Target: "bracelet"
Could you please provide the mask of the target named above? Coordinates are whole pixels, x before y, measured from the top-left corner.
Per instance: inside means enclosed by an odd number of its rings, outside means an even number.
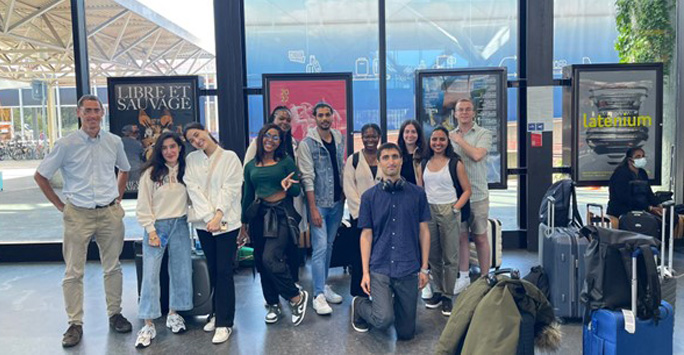
[[[421,267],[420,272],[421,273],[427,275],[431,274],[430,273],[430,270],[428,269],[422,269]]]

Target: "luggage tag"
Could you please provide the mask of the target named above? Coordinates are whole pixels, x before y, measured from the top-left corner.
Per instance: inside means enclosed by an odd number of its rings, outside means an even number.
[[[630,310],[624,309],[622,309],[625,325],[625,330],[630,334],[634,334],[636,326],[634,313]]]

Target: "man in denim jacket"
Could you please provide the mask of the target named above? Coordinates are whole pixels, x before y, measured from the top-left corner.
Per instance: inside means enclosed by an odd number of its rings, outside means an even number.
[[[313,250],[312,261],[312,271],[314,294],[313,306],[318,315],[332,314],[332,309],[327,303],[342,303],[342,297],[333,291],[326,283],[332,252],[333,243],[342,218],[344,206],[344,195],[342,189],[342,174],[345,140],[340,132],[332,128],[334,110],[328,103],[318,103],[312,111],[316,119],[317,127],[309,129],[307,135],[300,144],[297,151],[299,169],[301,173],[301,179],[305,190],[308,207],[311,232],[311,241]]]

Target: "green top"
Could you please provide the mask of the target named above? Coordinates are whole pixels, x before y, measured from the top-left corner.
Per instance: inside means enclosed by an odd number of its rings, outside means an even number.
[[[282,190],[281,181],[291,173],[295,172],[292,178],[299,181],[299,173],[294,161],[291,157],[287,156],[273,165],[269,166],[256,166],[256,159],[252,159],[244,168],[244,188],[242,200],[242,210],[243,222],[247,210],[252,203],[257,198],[264,198],[272,195]],[[291,186],[287,191],[287,195],[292,197],[300,195],[300,185],[297,183]]]

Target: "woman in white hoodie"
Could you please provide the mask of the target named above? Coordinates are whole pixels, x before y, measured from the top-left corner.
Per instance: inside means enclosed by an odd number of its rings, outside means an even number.
[[[135,343],[135,347],[147,347],[156,336],[156,332],[153,320],[161,316],[160,297],[160,269],[165,249],[169,248],[170,308],[165,325],[174,333],[180,333],[186,329],[183,318],[176,311],[192,310],[193,305],[192,268],[190,239],[187,221],[187,194],[185,185],[182,183],[185,170],[185,148],[179,135],[175,133],[163,133],[156,142],[150,159],[143,168],[139,183],[136,215],[139,222],[144,228],[143,253],[143,276],[138,318],[145,320],[145,325],[139,332]]]
[[[233,261],[238,243],[237,239],[241,225],[241,202],[243,175],[242,163],[234,152],[222,149],[206,129],[199,123],[191,123],[184,128],[185,139],[197,150],[187,155],[187,166],[184,179],[192,205],[189,215],[189,219],[196,229],[208,264],[211,286],[213,290],[213,312],[204,328],[208,332],[215,331],[212,342],[217,344],[227,341],[232,332],[235,310],[235,289],[233,275]]]

